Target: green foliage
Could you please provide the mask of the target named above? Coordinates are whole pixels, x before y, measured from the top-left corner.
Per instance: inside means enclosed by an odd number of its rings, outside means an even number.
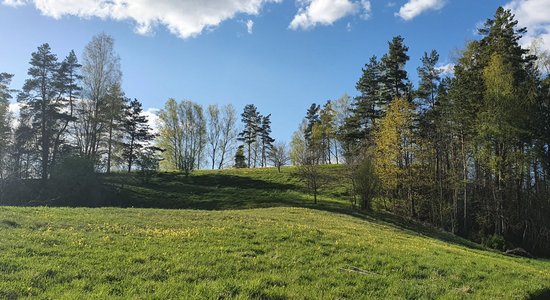
[[[502,235],[498,235],[494,234],[496,235],[491,235],[485,238],[482,243],[485,246],[489,248],[501,251],[505,251],[506,249],[506,242],[503,236]]]
[[[234,167],[237,168],[247,168],[246,159],[244,152],[244,146],[242,145],[240,145],[237,149],[234,159],[235,159],[235,163]]]
[[[424,100],[425,104],[429,104],[433,108],[435,105],[440,77],[442,71],[437,68],[437,66],[439,59],[439,55],[436,50],[432,50],[429,56],[425,51],[422,59],[421,57],[422,66],[417,68],[420,79],[419,88],[418,86],[417,94],[420,98]]]
[[[373,163],[369,157],[364,157],[359,163],[353,175],[355,192],[360,196],[361,200],[361,208],[365,210],[372,210],[372,202],[373,198],[379,195],[380,191],[380,182],[377,176]]]
[[[157,141],[159,147],[165,150],[163,153],[163,161],[161,167],[166,170],[178,170],[183,171],[188,175],[194,170],[200,168],[200,163],[204,155],[205,146],[207,141],[206,132],[206,120],[204,115],[202,105],[189,101],[182,101],[179,103],[174,99],[169,99],[166,103],[164,108],[159,114],[159,135]]]
[[[413,113],[411,105],[405,100],[400,98],[395,100],[391,103],[385,116],[381,121],[375,136],[374,157],[374,164],[377,176],[379,177],[383,188],[387,191],[393,191],[397,189],[407,172],[406,168],[407,164],[406,160],[408,154],[411,150]]]

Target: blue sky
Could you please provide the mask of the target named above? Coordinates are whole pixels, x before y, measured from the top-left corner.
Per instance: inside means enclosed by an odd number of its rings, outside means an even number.
[[[361,68],[373,54],[380,56],[387,50],[387,41],[396,35],[402,35],[410,49],[411,62],[406,66],[411,78],[416,85],[416,68],[423,52],[435,49],[441,54],[441,65],[452,63],[456,52],[463,47],[466,41],[476,38],[475,29],[480,22],[493,15],[498,5],[511,5],[520,12],[525,24],[529,24],[529,7],[525,8],[524,1],[426,0],[395,1],[327,0],[250,0],[158,1],[140,0],[131,5],[106,8],[109,3],[126,2],[122,0],[107,2],[102,0],[64,1],[42,0],[4,0],[0,6],[0,35],[2,39],[0,50],[0,71],[15,74],[12,88],[20,89],[25,79],[31,52],[46,41],[61,59],[73,48],[79,56],[93,35],[104,32],[114,37],[116,50],[121,58],[124,90],[129,97],[141,99],[147,109],[161,108],[168,98],[189,99],[205,105],[232,103],[240,113],[246,103],[255,103],[263,114],[272,113],[273,131],[276,139],[288,141],[312,102],[323,103],[329,99],[336,99],[345,93],[356,95],[355,84],[361,74]],[[543,16],[543,21],[534,24],[544,29],[548,17]],[[548,0],[533,0],[546,7]],[[537,34],[544,35],[545,31],[538,30]]]

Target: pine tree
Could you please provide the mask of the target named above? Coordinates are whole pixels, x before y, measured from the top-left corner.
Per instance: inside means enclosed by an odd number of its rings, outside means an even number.
[[[125,116],[123,125],[124,139],[124,146],[122,156],[127,162],[127,169],[128,173],[131,172],[133,163],[140,155],[148,145],[146,144],[156,136],[151,133],[152,130],[148,123],[148,119],[143,113],[142,105],[136,98],[135,100],[130,101],[125,110]]]
[[[273,147],[273,143],[276,141],[271,136],[271,119],[270,121],[271,114],[262,117],[261,125],[259,135],[262,150],[261,164],[263,168],[267,165],[267,159]]]
[[[319,116],[320,109],[320,105],[316,104],[317,103],[312,103],[306,114],[306,127],[304,133],[306,144],[310,145],[312,142],[313,133],[313,129],[314,125],[320,123],[320,114]]]
[[[425,51],[422,59],[421,57],[422,66],[417,68],[418,74],[420,79],[420,83],[417,92],[418,97],[423,100],[424,104],[430,105],[431,110],[435,105],[435,101],[436,101],[438,85],[440,78],[441,70],[437,69],[437,64],[439,60],[439,55],[436,50],[432,50],[429,55]]]
[[[243,131],[239,133],[239,137],[238,140],[245,143],[247,146],[247,156],[248,162],[247,166],[250,167],[251,166],[252,152],[252,145],[257,143],[258,134],[260,130],[260,124],[261,120],[260,115],[257,110],[256,106],[252,104],[246,105],[242,114],[241,115],[244,126]]]
[[[58,88],[60,92],[59,100],[60,104],[63,108],[63,113],[59,115],[59,128],[55,134],[53,142],[52,167],[54,167],[62,151],[67,152],[71,150],[67,143],[68,134],[70,129],[70,125],[75,123],[77,119],[75,116],[75,103],[81,96],[81,92],[80,81],[82,78],[80,71],[81,66],[78,62],[75,52],[71,51],[69,54],[61,63],[58,70],[57,81]],[[65,150],[61,149],[62,147],[69,148]]]
[[[383,101],[381,98],[381,86],[382,82],[381,73],[381,66],[376,56],[372,56],[368,64],[365,65],[362,76],[356,84],[356,88],[360,95],[354,99],[352,112],[353,114],[347,122],[349,123],[351,138],[355,140],[364,140],[368,138],[371,130],[376,124],[376,120],[380,117],[382,109],[386,109],[383,106]]]
[[[407,54],[408,48],[404,43],[404,39],[400,36],[396,36],[388,44],[388,53],[383,56],[381,60],[381,71],[384,88],[383,94],[385,103],[389,103],[396,98],[401,97],[408,98],[410,94],[408,76],[405,66],[409,59]]]
[[[37,147],[40,152],[40,173],[43,183],[49,178],[53,139],[57,130],[56,123],[60,117],[64,114],[62,110],[62,103],[59,99],[60,92],[58,84],[58,77],[59,64],[56,55],[51,52],[50,46],[46,43],[38,47],[37,51],[32,53],[28,74],[30,78],[26,80],[21,93],[17,97],[22,106],[21,108],[22,122],[27,122],[33,129],[37,137],[38,143]]]

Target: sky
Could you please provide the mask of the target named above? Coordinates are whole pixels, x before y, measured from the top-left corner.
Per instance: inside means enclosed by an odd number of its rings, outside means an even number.
[[[82,0],[0,0],[0,71],[15,74],[11,88],[20,89],[26,78],[31,54],[40,45],[47,42],[61,60],[73,49],[80,57],[85,46],[95,34],[106,33],[115,39],[115,50],[120,56],[123,75],[122,86],[127,96],[141,101],[151,117],[170,98],[195,101],[203,105],[232,103],[240,114],[246,104],[255,104],[263,115],[271,114],[274,139],[288,142],[311,103],[324,103],[330,99],[336,99],[346,94],[356,96],[355,84],[361,75],[361,69],[372,55],[382,56],[387,50],[387,42],[397,35],[403,36],[411,58],[406,68],[413,83],[417,85],[416,68],[424,51],[438,50],[440,57],[440,66],[448,70],[467,41],[478,38],[476,30],[484,20],[493,16],[498,6],[504,6],[513,10],[522,26],[527,26],[530,32],[521,42],[527,44],[534,39],[541,39],[545,48],[550,49],[550,0],[370,0]]]

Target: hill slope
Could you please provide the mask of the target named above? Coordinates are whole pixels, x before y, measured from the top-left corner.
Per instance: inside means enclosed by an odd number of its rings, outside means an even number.
[[[351,216],[302,208],[274,208],[216,211],[107,208],[96,209],[74,208],[23,208],[1,207],[0,215],[0,298],[14,299],[25,296],[38,296],[42,298],[103,298],[110,297],[167,299],[172,298],[240,298],[244,299],[327,298],[351,299],[388,297],[395,298],[433,298],[438,297],[461,298],[467,296],[478,298],[525,298],[538,295],[547,296],[550,286],[550,262],[508,257],[492,252],[444,242],[371,220],[364,220]]]
[[[324,172],[330,179],[321,192],[321,203],[314,205],[292,167],[284,168],[281,174],[274,169],[255,169],[212,171],[200,171],[189,177],[176,173],[161,173],[145,181],[134,174],[115,174],[106,178],[108,205],[143,208],[94,208],[0,207],[0,300],[31,296],[42,298],[146,298],[275,299],[442,298],[550,298],[550,262],[509,257],[483,249],[478,245],[445,233],[387,215],[363,215],[351,210],[347,189],[341,166],[324,166]],[[169,210],[156,208],[178,208],[195,210]]]

